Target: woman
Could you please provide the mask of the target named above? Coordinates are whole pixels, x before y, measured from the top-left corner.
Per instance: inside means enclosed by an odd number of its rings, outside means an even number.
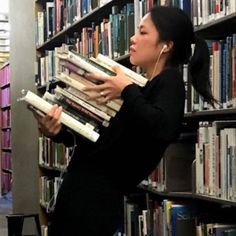
[[[215,102],[210,92],[209,73],[209,59],[208,48],[204,41],[194,36],[192,24],[187,15],[180,9],[169,7],[154,7],[141,21],[137,33],[131,38],[130,55],[130,63],[142,67],[146,72],[148,83],[143,88],[131,83],[119,68],[115,68],[117,75],[112,77],[103,77],[97,74],[89,74],[88,77],[103,81],[103,84],[85,88],[91,94],[90,98],[105,102],[116,97],[121,97],[124,101],[120,110],[110,123],[109,127],[103,129],[97,142],[93,143],[67,130],[59,121],[62,108],[57,106],[53,107],[44,118],[37,117],[40,126],[43,133],[57,142],[62,142],[68,146],[76,146],[74,153],[69,165],[58,195],[50,235],[57,236],[64,235],[77,236],[112,236],[121,221],[123,204],[123,195],[129,192],[141,181],[151,173],[160,160],[165,150],[170,143],[176,140],[179,134],[184,111],[185,90],[179,67],[182,63],[189,63],[192,82],[196,89],[211,105]],[[194,42],[195,50],[191,58],[191,46]]]

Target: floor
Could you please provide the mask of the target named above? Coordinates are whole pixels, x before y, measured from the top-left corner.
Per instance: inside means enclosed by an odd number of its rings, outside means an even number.
[[[7,226],[6,215],[11,213],[12,211],[12,201],[11,192],[0,197],[0,236],[6,236],[8,235],[7,230]]]

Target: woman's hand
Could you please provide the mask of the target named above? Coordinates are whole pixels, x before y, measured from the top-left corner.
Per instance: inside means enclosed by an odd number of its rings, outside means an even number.
[[[62,107],[58,107],[58,105],[54,105],[44,117],[40,116],[35,112],[33,111],[34,116],[37,120],[39,124],[39,127],[41,131],[44,135],[48,137],[52,137],[56,135],[60,132],[62,126],[60,120],[60,116],[62,112]]]
[[[112,99],[116,98],[121,96],[121,93],[126,86],[130,84],[132,84],[131,80],[124,74],[119,66],[116,66],[112,68],[116,74],[116,76],[103,76],[97,73],[89,73],[85,76],[88,78],[94,79],[100,81],[104,82],[103,83],[98,85],[87,86],[84,90],[84,91],[89,92],[87,94],[91,100],[95,100],[95,99],[100,103],[105,103]]]

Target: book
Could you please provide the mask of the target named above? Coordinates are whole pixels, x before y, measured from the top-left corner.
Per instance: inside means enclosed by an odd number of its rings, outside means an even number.
[[[105,105],[101,104],[99,104],[95,101],[91,100],[87,100],[88,98],[88,96],[80,91],[75,89],[76,88],[69,87],[68,88],[64,88],[64,90],[68,92],[74,96],[79,98],[87,102],[97,108],[104,112],[108,115],[112,117],[115,117],[116,113],[116,111],[112,109]]]
[[[133,82],[140,85],[141,86],[145,86],[145,85],[147,82],[147,78],[146,78],[140,74],[139,74],[124,66],[113,60],[107,56],[105,56],[99,53],[96,58],[98,62],[102,62],[108,66],[108,67],[119,66],[124,73],[129,77],[132,78]]]
[[[104,112],[91,105],[88,103],[87,103],[79,98],[76,97],[71,94],[65,90],[61,88],[58,85],[55,90],[55,93],[59,95],[62,95],[68,98],[76,103],[77,103],[87,109],[94,113],[103,119],[109,121],[111,117]]]
[[[196,235],[195,218],[198,209],[193,206],[184,205],[180,204],[173,204],[170,208],[170,221],[171,225],[170,229],[171,233],[170,235],[174,236],[191,235]]]
[[[57,79],[63,82],[69,86],[74,88],[86,94],[83,90],[84,89],[86,85],[83,82],[82,84],[82,80],[76,80],[72,78],[70,77],[72,76],[62,73],[59,75],[57,75]],[[106,105],[116,111],[119,111],[120,108],[122,103],[120,103],[116,100],[112,100],[106,103]],[[79,79],[79,76],[78,77]],[[88,82],[89,84],[89,81]]]
[[[65,51],[56,55],[62,60],[66,60],[80,68],[88,72],[95,72],[105,76],[115,75],[115,74],[112,68],[114,66],[119,66],[121,69],[132,81],[140,86],[144,87],[147,81],[147,78],[146,78],[140,74],[139,74],[124,66],[110,58],[110,57],[102,55],[100,52],[95,59],[94,57],[87,58],[73,51]]]
[[[100,75],[108,76],[109,74],[109,72],[104,72],[105,68],[103,71],[100,66],[100,68],[99,68],[89,61],[89,59],[82,56],[71,51],[69,51],[65,53],[58,53],[58,55],[57,55],[59,59],[66,60],[70,62],[80,68],[88,72],[94,72],[102,74]]]
[[[61,123],[70,128],[79,134],[90,140],[94,142],[96,142],[100,135],[89,127],[83,124],[70,116],[64,112],[62,112],[60,119]],[[19,99],[17,100],[22,101],[24,101],[29,104],[36,108],[40,111],[46,113],[51,109],[53,105],[46,101],[45,100],[29,90]]]
[[[52,105],[57,104],[58,106],[62,106],[64,112],[76,120],[77,120],[88,127],[89,127],[93,130],[96,130],[96,132],[99,130],[97,122],[89,117],[87,115],[83,109],[78,105],[80,104],[74,104],[74,106],[65,101],[64,97],[59,97],[55,95],[57,94],[52,94],[46,91],[43,96],[43,99],[52,104]],[[99,117],[94,117],[97,118]]]

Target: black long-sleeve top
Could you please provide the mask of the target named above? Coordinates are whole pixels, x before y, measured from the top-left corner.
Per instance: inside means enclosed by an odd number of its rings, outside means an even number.
[[[79,171],[80,168],[87,168],[88,171],[93,171],[108,177],[125,190],[136,185],[146,177],[156,166],[160,160],[167,146],[177,138],[179,134],[184,111],[185,92],[182,77],[178,70],[174,68],[167,68],[149,82],[142,88],[134,84],[128,85],[122,92],[121,96],[124,101],[120,110],[111,121],[109,126],[101,130],[99,139],[94,143],[80,136],[76,136],[77,147],[68,167],[68,171]],[[68,146],[73,145],[73,139],[71,133],[67,129],[63,129],[53,140],[57,142],[62,142]]]

